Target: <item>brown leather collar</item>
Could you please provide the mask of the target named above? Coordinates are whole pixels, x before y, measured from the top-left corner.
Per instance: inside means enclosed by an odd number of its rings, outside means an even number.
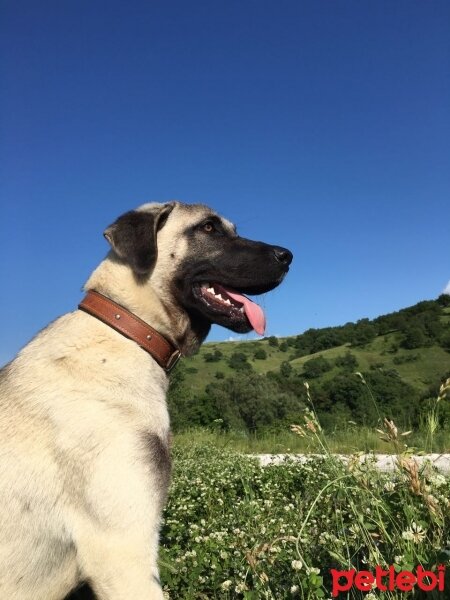
[[[181,356],[180,351],[160,334],[149,325],[123,307],[106,297],[96,291],[90,290],[85,297],[79,304],[78,308],[97,318],[117,331],[126,337],[134,341],[151,355],[166,372],[169,372],[176,364]]]

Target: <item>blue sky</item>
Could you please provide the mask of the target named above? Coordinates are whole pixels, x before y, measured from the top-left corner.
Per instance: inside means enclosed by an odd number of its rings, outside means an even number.
[[[9,360],[43,325],[78,305],[82,283],[108,250],[101,231],[121,213],[146,201],[176,199],[209,204],[236,223],[242,235],[289,247],[296,257],[284,285],[261,299],[268,316],[268,334],[285,335],[389,312],[438,295],[450,279],[448,231],[450,212],[450,4],[445,0],[379,0],[375,1],[265,0],[191,1],[3,0],[0,13],[1,140],[0,144],[2,217],[0,223],[1,314],[0,363]],[[215,326],[209,339],[228,339],[229,331]]]

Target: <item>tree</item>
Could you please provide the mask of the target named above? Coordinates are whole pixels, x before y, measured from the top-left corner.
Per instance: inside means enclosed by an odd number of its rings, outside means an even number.
[[[274,347],[278,347],[279,343],[278,339],[274,336],[270,336],[268,339],[269,346]]]
[[[267,358],[267,354],[265,350],[262,348],[258,348],[255,353],[254,356],[255,359],[263,360]]]
[[[303,374],[305,378],[315,378],[330,370],[332,366],[330,362],[322,356],[318,356],[305,362],[303,366]]]
[[[208,353],[204,355],[204,358],[205,362],[219,362],[223,355],[221,351],[217,349],[212,353]]]
[[[193,425],[200,425],[204,426],[208,425],[215,419],[220,417],[215,406],[204,395],[199,397],[192,389],[184,385],[186,374],[188,370],[184,363],[180,362],[170,374],[168,397],[168,404],[171,421],[171,425],[174,431],[179,431],[184,429]]]
[[[353,371],[357,368],[358,364],[356,357],[349,351],[347,351],[346,354],[338,356],[335,361],[336,366],[341,367],[344,371],[349,372]]]
[[[417,390],[402,380],[397,371],[393,370],[386,371],[373,371],[363,374],[375,400],[380,414],[384,417],[394,419],[397,424],[409,427],[417,422],[417,412],[419,405],[419,395]]]
[[[441,336],[440,341],[440,345],[446,350],[450,352],[450,331],[445,331]]]
[[[428,339],[424,332],[422,328],[418,326],[411,326],[406,329],[403,339],[401,343],[402,347],[406,349],[412,349],[422,347],[427,345]]]
[[[234,352],[230,357],[228,363],[231,368],[237,370],[251,370],[252,368],[248,362],[246,354],[239,352]]]
[[[239,430],[246,429],[251,431],[273,425],[288,427],[288,422],[294,422],[299,419],[300,406],[296,397],[292,394],[281,391],[276,380],[251,372],[243,373],[238,376],[228,378],[222,382],[207,386],[206,392],[209,398],[209,402],[214,406],[214,412],[220,415],[226,428]]]
[[[437,302],[440,306],[445,307],[449,307],[450,305],[450,294],[449,294],[445,293],[447,294],[442,294],[437,298]]]
[[[377,330],[375,326],[366,319],[362,319],[357,322],[356,326],[353,332],[352,341],[352,345],[364,345],[369,343],[374,340],[377,334]]]
[[[289,378],[292,373],[293,369],[291,364],[287,361],[283,361],[281,364],[280,369],[280,373],[283,378]]]

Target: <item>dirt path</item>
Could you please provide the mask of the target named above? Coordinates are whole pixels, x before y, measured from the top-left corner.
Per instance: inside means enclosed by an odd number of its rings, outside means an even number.
[[[322,455],[314,454],[261,454],[256,455],[262,467],[272,464],[278,465],[283,463],[287,459],[292,459],[299,462],[305,462],[310,458]],[[425,461],[429,461],[437,467],[442,473],[450,474],[450,454],[430,454],[426,455],[413,455],[413,457],[421,467]],[[378,454],[374,455],[370,454],[363,454],[358,458],[362,462],[367,459],[372,460],[375,455],[376,459],[376,467],[382,471],[392,471],[395,467],[396,455]],[[336,454],[336,456],[345,462],[349,460],[349,455]]]

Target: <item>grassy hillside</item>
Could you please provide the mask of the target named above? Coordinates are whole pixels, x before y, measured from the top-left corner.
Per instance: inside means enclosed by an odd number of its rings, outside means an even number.
[[[322,356],[329,360],[333,360],[349,351],[355,356],[357,363],[355,370],[361,372],[376,368],[396,370],[402,379],[422,392],[431,385],[436,384],[444,374],[450,370],[450,352],[437,344],[410,349],[400,347],[402,334],[397,331],[376,336],[374,340],[363,346],[355,346],[349,343],[323,350],[300,357],[296,357],[292,345],[288,345],[288,350],[279,350],[284,341],[287,345],[298,336],[278,338],[278,346],[271,345],[267,339],[237,342],[213,342],[204,344],[197,355],[185,359],[186,387],[197,392],[204,391],[207,385],[215,381],[217,371],[227,376],[235,375],[236,371],[228,365],[232,353],[244,353],[253,370],[260,374],[279,370],[283,362],[288,362],[301,375],[303,371],[303,365],[312,358]],[[439,318],[447,329],[450,325],[450,307],[443,308],[443,315]],[[318,382],[331,379],[339,370],[335,367],[323,375],[317,378]],[[221,352],[222,356],[217,362],[207,362],[204,357],[216,351]],[[258,349],[263,349],[268,357],[261,360],[253,357]]]
[[[171,376],[169,403],[174,430],[181,431],[194,427],[216,427],[215,422],[224,431],[273,434],[278,435],[288,430],[289,424],[303,422],[313,400],[314,410],[329,433],[346,430],[351,423],[367,431],[379,425],[384,417],[395,420],[400,426],[428,435],[425,431],[450,431],[450,402],[440,402],[438,407],[435,401],[441,381],[450,377],[450,296],[442,296],[436,300],[421,302],[414,306],[371,320],[365,319],[338,327],[308,330],[296,336],[237,342],[206,343],[196,356],[183,360]]]

